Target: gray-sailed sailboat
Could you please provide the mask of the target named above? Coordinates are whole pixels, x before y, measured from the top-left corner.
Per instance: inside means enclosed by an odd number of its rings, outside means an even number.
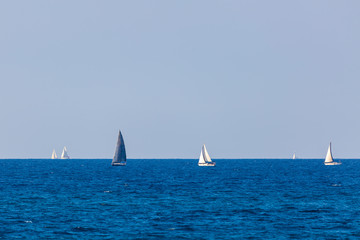
[[[125,146],[122,134],[121,135],[121,131],[119,131],[118,139],[115,154],[111,165],[114,166],[126,166],[126,155]]]

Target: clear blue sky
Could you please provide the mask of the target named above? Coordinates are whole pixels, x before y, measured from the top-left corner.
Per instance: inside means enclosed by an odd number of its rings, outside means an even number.
[[[197,158],[204,142],[212,158],[290,158],[295,151],[299,157],[324,158],[330,139],[333,143],[334,158],[360,158],[360,1],[208,1],[34,1],[0,1],[0,158],[49,158],[54,147],[59,153],[66,144],[72,158],[113,158],[118,130],[122,130],[129,158]]]

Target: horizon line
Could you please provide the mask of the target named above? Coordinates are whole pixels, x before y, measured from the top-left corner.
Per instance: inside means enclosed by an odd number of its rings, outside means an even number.
[[[324,160],[324,158],[298,158],[294,159],[290,158],[211,158],[214,160],[295,160],[293,161],[302,160]],[[57,158],[59,159],[43,158],[0,158],[0,160],[112,160],[112,158],[75,158],[65,159]],[[129,158],[126,160],[198,160],[198,158]],[[335,158],[333,159],[346,160],[355,160],[360,159],[360,158]]]

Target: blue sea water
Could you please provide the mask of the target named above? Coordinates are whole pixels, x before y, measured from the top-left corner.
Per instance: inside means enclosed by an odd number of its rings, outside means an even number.
[[[54,160],[38,159],[20,160],[0,160],[0,239],[360,239],[360,160],[344,160],[341,166],[323,166],[323,160],[245,159],[234,160],[218,159],[216,167],[198,167],[196,159],[164,159],[128,160],[127,167],[110,167],[110,159]]]

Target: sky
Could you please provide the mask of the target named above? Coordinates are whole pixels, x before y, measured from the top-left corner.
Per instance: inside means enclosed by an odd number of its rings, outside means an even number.
[[[59,154],[65,145],[71,158],[113,158],[118,131],[122,130],[128,158],[199,158],[202,143],[206,145],[211,158],[291,158],[294,152],[300,158],[324,158],[331,140],[334,158],[360,158],[360,6],[357,0],[339,1],[329,0],[309,1],[247,1],[238,0],[217,1],[209,0],[187,1],[84,1],[40,1],[0,1],[0,158],[50,158],[53,148]]]

